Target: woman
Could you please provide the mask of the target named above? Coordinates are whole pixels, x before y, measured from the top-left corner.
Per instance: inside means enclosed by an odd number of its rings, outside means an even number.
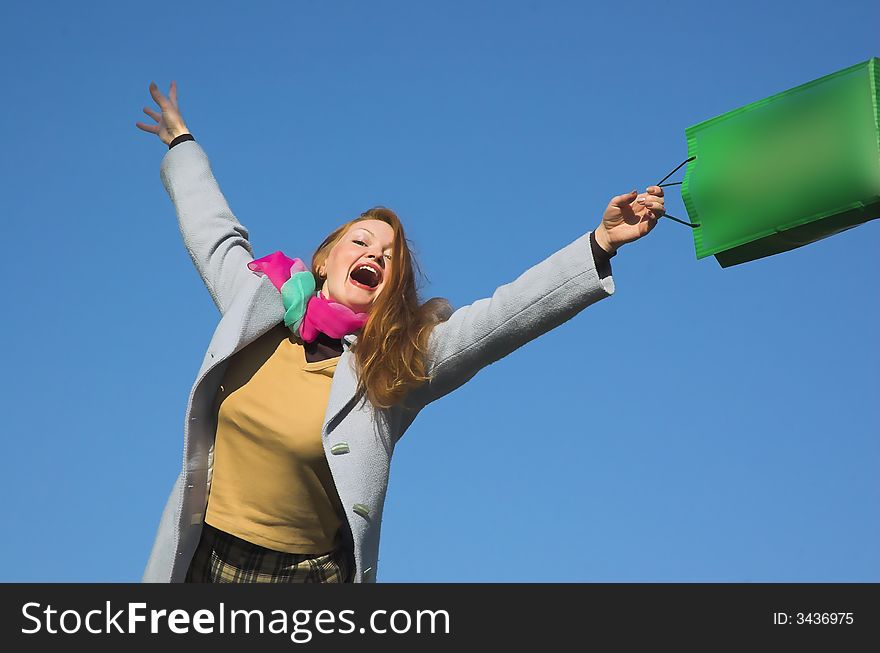
[[[185,125],[178,108],[176,83],[172,81],[167,99],[152,82],[149,91],[162,112],[143,109],[157,124],[135,123],[138,128],[157,135],[169,148],[161,164],[161,178],[174,204],[185,245],[222,315],[193,387],[186,410],[183,466],[165,507],[143,580],[152,582],[376,582],[379,534],[393,448],[423,407],[462,385],[482,368],[569,319],[589,305],[614,293],[610,259],[619,247],[648,234],[664,211],[663,190],[657,186],[612,198],[596,231],[588,232],[485,298],[454,311],[439,297],[419,305],[415,288],[413,265],[402,225],[393,211],[378,206],[335,229],[315,251],[308,269],[279,252],[255,260],[246,229],[232,214],[212,174],[207,157]]]

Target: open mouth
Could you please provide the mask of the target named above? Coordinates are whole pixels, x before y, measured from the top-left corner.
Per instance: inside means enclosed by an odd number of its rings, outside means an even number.
[[[365,265],[358,265],[350,274],[350,278],[355,285],[368,289],[374,289],[379,285],[380,279],[379,274],[372,267]]]

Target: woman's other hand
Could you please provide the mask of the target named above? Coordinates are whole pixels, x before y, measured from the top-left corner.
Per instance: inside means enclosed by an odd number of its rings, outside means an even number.
[[[639,194],[635,190],[627,194],[613,197],[605,210],[600,226],[595,231],[595,237],[598,244],[608,252],[613,252],[621,246],[645,236],[656,226],[657,220],[665,213],[665,203],[663,189],[658,186],[649,186],[645,193]]]
[[[159,124],[153,125],[137,122],[136,126],[142,130],[155,134],[168,146],[175,137],[189,132],[180,114],[178,106],[176,81],[172,81],[167,99],[159,90],[155,82],[151,82],[149,88],[152,97],[161,110],[161,115],[147,106],[142,110]]]

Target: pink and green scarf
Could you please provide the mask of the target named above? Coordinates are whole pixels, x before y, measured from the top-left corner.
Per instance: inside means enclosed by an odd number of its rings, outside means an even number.
[[[248,263],[248,268],[256,273],[266,275],[280,292],[285,311],[284,324],[306,342],[313,342],[320,332],[336,339],[355,332],[364,326],[368,317],[368,313],[356,313],[348,307],[324,297],[322,292],[316,290],[315,277],[299,258],[291,259],[278,251]]]

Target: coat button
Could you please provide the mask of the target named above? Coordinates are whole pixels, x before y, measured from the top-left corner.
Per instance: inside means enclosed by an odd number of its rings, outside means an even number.
[[[369,517],[369,508],[365,504],[357,503],[352,506],[352,510],[356,513],[366,518]]]
[[[347,442],[341,442],[336,444],[331,447],[331,453],[335,455],[343,454],[351,452],[349,446]]]

